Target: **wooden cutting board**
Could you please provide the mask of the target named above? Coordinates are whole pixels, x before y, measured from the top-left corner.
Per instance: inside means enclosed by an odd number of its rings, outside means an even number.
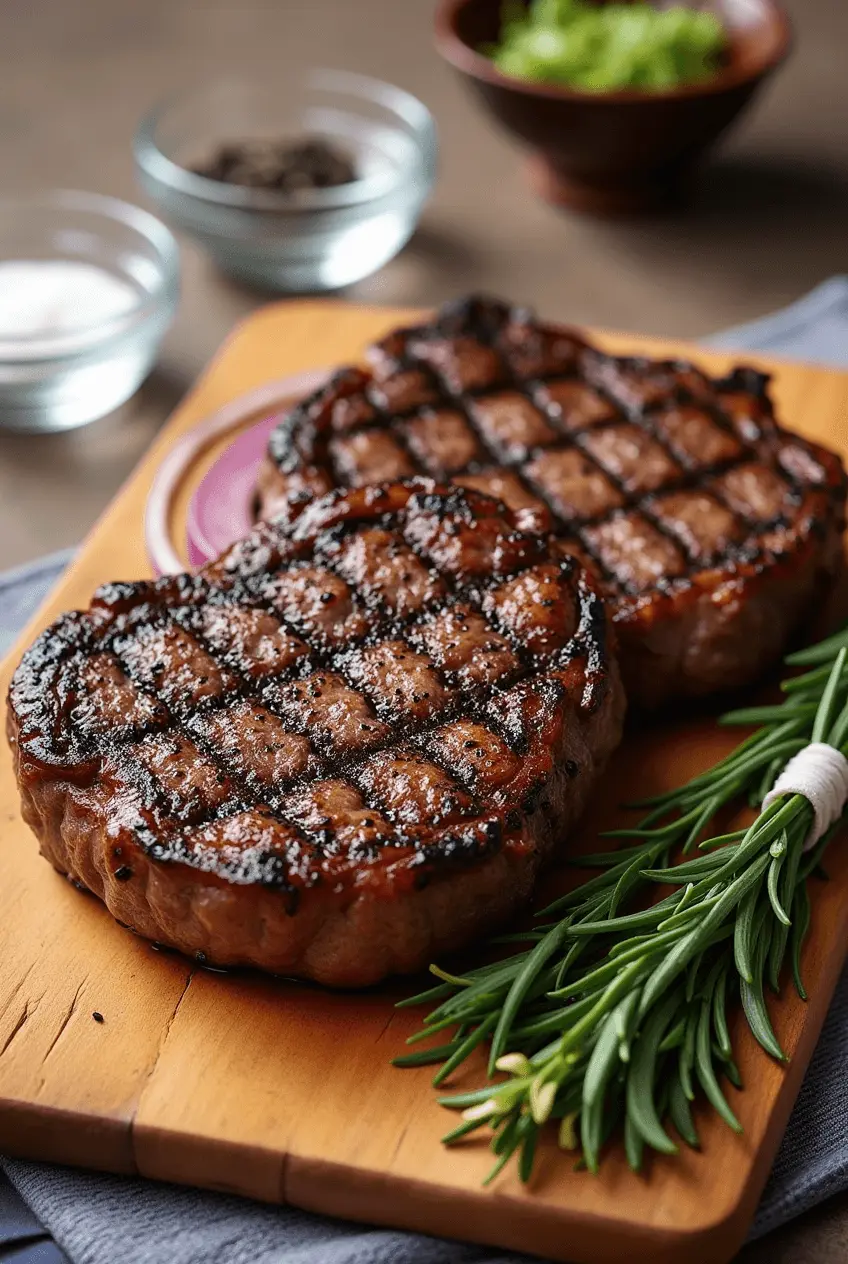
[[[19,816],[11,760],[4,744],[0,768],[0,1150],[12,1154],[224,1190],[339,1216],[530,1251],[559,1260],[611,1264],[635,1258],[717,1264],[730,1258],[744,1237],[821,1026],[848,944],[848,848],[833,849],[830,881],[815,886],[813,926],[803,959],[811,1001],[805,1005],[789,994],[775,1009],[777,1034],[793,1058],[787,1070],[772,1063],[740,1029],[739,1060],[747,1091],[729,1094],[746,1132],[737,1138],[707,1109],[699,1120],[704,1150],[653,1162],[646,1176],[632,1176],[619,1152],[613,1152],[597,1178],[576,1171],[552,1143],[542,1149],[536,1175],[526,1190],[509,1170],[489,1190],[480,1188],[492,1158],[484,1143],[472,1141],[446,1152],[438,1140],[452,1120],[436,1103],[428,1069],[399,1071],[389,1065],[420,1016],[392,1005],[408,988],[402,984],[351,996],[272,979],[207,972],[124,932],[94,899],[78,893],[47,866]],[[303,369],[357,359],[366,343],[413,313],[299,301],[265,308],[237,329],[88,538],[82,552],[2,667],[2,694],[24,645],[62,609],[85,605],[97,583],[149,574],[142,538],[142,512],[154,471],[179,435],[246,390]],[[621,802],[637,787],[652,791],[678,783],[722,754],[735,740],[702,717],[629,735],[595,799],[600,806]],[[772,369],[781,418],[805,434],[848,452],[848,376],[812,367],[757,361]],[[691,355],[711,371],[725,371],[733,357],[627,336],[600,335],[610,349]],[[601,806],[584,827],[587,840],[616,814]]]

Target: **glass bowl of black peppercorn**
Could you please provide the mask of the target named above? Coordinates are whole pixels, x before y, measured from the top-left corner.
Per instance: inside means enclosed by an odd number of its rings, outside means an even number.
[[[336,289],[362,279],[387,263],[410,238],[435,179],[436,139],[434,121],[424,104],[400,89],[356,73],[316,69],[272,87],[227,80],[185,94],[154,110],[141,124],[133,145],[139,182],[167,221],[197,241],[223,270],[252,285],[287,293],[312,293]]]

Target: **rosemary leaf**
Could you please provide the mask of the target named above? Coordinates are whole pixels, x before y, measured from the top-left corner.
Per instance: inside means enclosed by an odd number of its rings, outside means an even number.
[[[773,843],[771,851],[773,857],[768,870],[767,889],[770,902],[775,915],[779,922],[788,927],[791,923],[788,915],[781,904],[778,891],[780,875],[785,859],[785,847],[775,856]]]
[[[726,999],[728,966],[725,961],[718,975],[712,1001],[712,1007],[713,1027],[717,1044],[722,1056],[726,1060],[732,1056],[732,1049],[726,1017]]]
[[[531,1175],[539,1129],[529,1116],[521,1120],[522,1124],[529,1125],[523,1128],[523,1136],[518,1170],[521,1183],[527,1183]]]
[[[671,1078],[669,1097],[669,1112],[672,1123],[682,1140],[692,1148],[699,1149],[699,1139],[696,1131],[689,1101],[683,1090],[681,1079],[678,1075]]]
[[[494,1086],[489,1085],[478,1090],[461,1094],[456,1094],[450,1097],[442,1097],[437,1099],[439,1104],[450,1109],[463,1110],[474,1106],[489,1100],[496,1090]]]
[[[713,1068],[710,1040],[710,1007],[704,1004],[698,1019],[695,1046],[695,1064],[698,1078],[710,1103],[735,1132],[742,1133],[742,1127],[723,1095]]]
[[[619,1064],[618,1052],[620,1037],[616,1021],[617,1010],[605,1019],[588,1064],[583,1082],[583,1107],[584,1111],[597,1101],[603,1102],[603,1095],[609,1080]],[[591,1170],[592,1165],[587,1154],[587,1161]]]
[[[641,1030],[638,1044],[634,1050],[627,1082],[627,1112],[635,1127],[646,1143],[662,1153],[673,1154],[677,1152],[677,1146],[664,1130],[654,1101],[656,1064],[660,1044],[680,1002],[680,997],[676,993],[667,997],[664,1003],[649,1014]]]
[[[839,650],[832,667],[820,700],[813,727],[811,737],[813,743],[823,742],[828,731],[837,702],[837,693],[848,655],[848,649],[843,645]]]
[[[520,1139],[516,1135],[521,1116],[512,1114],[492,1138],[491,1147],[493,1153],[498,1156],[509,1155],[514,1151]]]
[[[502,1006],[493,1035],[489,1063],[489,1075],[493,1076],[497,1060],[505,1050],[511,1027],[522,1003],[539,974],[553,954],[560,948],[570,925],[567,918],[549,932],[532,950],[513,981]]]
[[[444,983],[419,993],[411,997],[400,1000],[396,1004],[396,1008],[409,1008],[419,1006],[452,994],[452,988],[450,984]]]
[[[655,870],[647,869],[642,871],[643,876],[658,883],[675,885],[698,881],[704,877],[712,874],[726,863],[725,857],[721,853],[709,852],[707,854],[667,869]]]
[[[669,1031],[663,1039],[659,1047],[659,1053],[665,1053],[682,1046],[686,1030],[686,1018],[684,1014]]]
[[[798,996],[803,1000],[807,1001],[808,997],[801,978],[800,967],[801,950],[809,928],[811,915],[809,896],[806,885],[802,884],[797,887],[793,903],[791,941],[792,965],[793,977]]]
[[[405,1068],[428,1065],[445,1061],[454,1053],[458,1046],[456,1042],[450,1043],[399,1056],[392,1060],[392,1065],[396,1067]]]
[[[754,886],[741,903],[734,927],[734,958],[737,970],[741,978],[748,983],[752,982],[754,969],[753,959],[754,922],[759,892]]]
[[[766,724],[785,721],[787,713],[787,702],[783,704],[744,708],[729,712],[720,717],[718,723],[723,726],[731,726],[757,724]],[[817,708],[817,703],[806,703],[801,706],[793,709],[793,714],[801,718],[813,718]]]
[[[486,1125],[487,1121],[482,1118],[478,1119],[465,1121],[452,1130],[441,1138],[443,1144],[449,1146],[474,1131]]]
[[[812,646],[794,652],[785,657],[785,662],[791,666],[812,666],[833,661],[840,649],[848,643],[848,629],[842,629],[830,637]]]
[[[743,978],[740,985],[740,991],[743,1008],[750,1028],[755,1038],[768,1053],[778,1061],[785,1061],[786,1058],[777,1040],[765,1005],[763,983],[763,969],[769,945],[770,935],[766,927],[766,918],[768,914],[768,906],[759,910],[754,923],[755,953],[751,979]]]
[[[724,1064],[724,1073],[726,1077],[734,1087],[741,1090],[743,1086],[740,1074],[736,1065],[732,1058]]]
[[[679,1074],[684,1094],[689,1101],[693,1101],[695,1096],[692,1078],[692,1074],[694,1067],[697,1032],[698,1016],[694,1009],[690,1007],[687,1017],[684,1039],[679,1058]]]
[[[432,1082],[434,1087],[438,1087],[443,1081],[449,1077],[458,1066],[467,1059],[470,1055],[491,1033],[497,1021],[497,1013],[492,1013],[487,1016],[452,1052],[446,1059],[442,1067],[433,1078]]]
[[[645,871],[643,867],[644,861],[642,856],[637,856],[620,877],[612,893],[609,911],[610,918],[615,916],[621,904],[643,883]]]
[[[636,1127],[631,1115],[627,1114],[625,1118],[624,1129],[624,1142],[626,1159],[632,1171],[637,1173],[641,1170],[645,1143],[643,1137]]]
[[[825,686],[831,674],[831,665],[827,663],[822,666],[804,674],[784,680],[780,686],[782,691],[789,694],[817,686]]]

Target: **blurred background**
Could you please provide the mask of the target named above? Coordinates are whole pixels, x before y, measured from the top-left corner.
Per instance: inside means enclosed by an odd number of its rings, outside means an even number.
[[[435,115],[439,146],[437,182],[413,239],[393,261],[338,296],[361,303],[424,307],[478,288],[534,306],[546,317],[678,337],[700,336],[780,307],[845,267],[848,244],[848,105],[845,83],[848,6],[839,0],[786,0],[796,33],[796,50],[703,168],[696,196],[682,209],[627,219],[592,218],[555,208],[534,196],[524,178],[517,149],[433,48],[433,0],[242,0],[238,3],[190,0],[31,0],[4,9],[0,84],[0,155],[6,193],[60,186],[110,194],[150,207],[135,181],[131,142],[140,119],[156,102],[189,84],[236,72],[273,87],[304,66],[325,66],[371,74],[416,94]],[[0,432],[0,568],[79,541],[234,323],[269,297],[217,272],[206,256],[181,236],[182,297],[157,366],[140,392],[117,412],[83,429],[46,437]]]

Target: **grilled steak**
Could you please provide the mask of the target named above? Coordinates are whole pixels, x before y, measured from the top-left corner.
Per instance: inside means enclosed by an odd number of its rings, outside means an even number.
[[[333,493],[311,505],[292,525],[264,524],[200,574],[101,587],[88,610],[60,617],[28,650],[11,683],[7,721],[26,818],[52,865],[103,899],[115,917],[143,935],[219,965],[250,965],[342,986],[368,985],[390,973],[414,970],[500,922],[527,899],[539,865],[562,843],[621,732],[623,695],[608,641],[603,602],[576,558],[554,556],[543,537],[518,530],[515,515],[481,493],[424,482]]]
[[[596,569],[611,604],[628,698],[645,706],[721,691],[752,681],[780,656],[788,640],[831,585],[841,563],[846,484],[839,457],[780,428],[775,420],[764,374],[743,367],[716,381],[688,362],[662,362],[606,355],[569,330],[540,324],[530,314],[491,300],[470,300],[444,309],[432,323],[394,332],[370,350],[371,372],[348,368],[286,415],[272,436],[258,488],[260,516],[296,513],[304,501],[337,486],[355,486],[423,473],[496,495],[517,512],[523,528],[553,533]]]

